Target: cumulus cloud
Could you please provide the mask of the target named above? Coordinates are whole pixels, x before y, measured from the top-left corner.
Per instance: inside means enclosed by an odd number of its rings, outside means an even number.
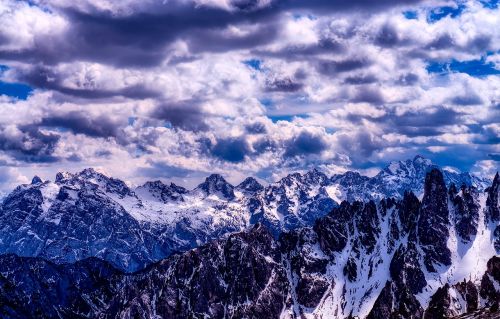
[[[60,136],[56,134],[48,132],[44,132],[35,126],[21,126],[9,125],[4,127],[0,127],[0,150],[1,150],[11,155],[16,159],[28,162],[53,162],[57,160],[53,155],[56,145],[59,140]]]
[[[0,6],[0,83],[23,83],[34,90],[26,100],[0,94],[0,159],[13,168],[5,180],[17,180],[16,173],[43,163],[44,170],[77,169],[86,166],[100,166],[120,177],[134,181],[155,176],[174,179],[188,184],[209,172],[231,173],[230,179],[254,174],[271,181],[286,172],[320,166],[336,172],[351,168],[373,169],[386,161],[406,158],[421,152],[442,163],[466,170],[493,170],[498,165],[500,106],[498,55],[500,48],[500,9],[469,1],[452,7],[453,14],[442,14],[442,2],[404,1],[248,0],[136,1],[16,1],[6,0]]]

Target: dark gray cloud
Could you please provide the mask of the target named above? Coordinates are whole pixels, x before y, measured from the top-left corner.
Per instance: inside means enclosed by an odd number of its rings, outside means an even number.
[[[168,122],[171,126],[185,130],[192,131],[205,131],[210,128],[206,122],[208,115],[199,109],[199,102],[195,100],[190,101],[172,102],[165,102],[155,108],[150,115],[153,118],[160,119]]]
[[[319,154],[328,148],[328,144],[323,136],[314,134],[307,131],[303,131],[296,136],[292,138],[285,143],[285,150],[284,157],[290,157],[314,154]]]
[[[368,86],[365,86],[357,88],[355,93],[351,100],[351,101],[356,102],[364,102],[378,105],[383,103],[384,99],[382,94],[378,88]]]
[[[57,13],[62,13],[70,22],[68,31],[60,38],[41,39],[34,48],[23,50],[0,50],[0,58],[4,59],[23,60],[29,62],[39,62],[50,65],[65,62],[80,60],[94,61],[121,67],[125,66],[144,67],[149,67],[158,65],[165,59],[169,44],[180,38],[187,40],[197,50],[217,51],[230,49],[234,45],[235,49],[255,45],[262,41],[269,41],[273,38],[271,34],[265,38],[260,30],[242,38],[234,37],[227,37],[223,32],[217,32],[231,24],[254,23],[265,21],[269,14],[276,14],[276,9],[261,10],[257,13],[253,11],[241,10],[236,13],[208,7],[196,7],[193,3],[179,2],[174,1],[167,4],[144,5],[141,10],[133,14],[124,16],[107,11],[97,11],[83,12],[73,8],[55,9]],[[198,46],[197,40],[202,41],[207,47]]]
[[[473,142],[477,144],[496,145],[500,145],[500,134],[498,133],[498,129],[490,125],[478,125],[475,131],[480,135],[476,138],[475,138]]]
[[[438,50],[447,49],[451,47],[455,46],[455,42],[453,38],[452,38],[450,34],[442,34],[440,35],[439,35],[428,43],[425,48],[429,50]]]
[[[365,162],[367,158],[372,155],[375,151],[379,151],[387,146],[387,143],[385,142],[379,137],[365,130],[361,130],[353,134],[340,134],[338,137],[338,142],[341,147],[349,154],[352,159],[358,162]]]
[[[294,92],[298,91],[303,88],[303,84],[295,81],[289,78],[284,78],[282,79],[275,79],[266,83],[266,90],[270,92]]]
[[[267,130],[265,124],[261,122],[255,122],[253,123],[252,123],[245,125],[245,129],[247,133],[252,134],[262,134],[267,132]]]
[[[151,179],[164,178],[185,178],[191,176],[197,176],[204,177],[210,172],[206,172],[189,169],[173,165],[160,161],[152,161],[150,160],[147,167],[141,167],[136,169],[135,175],[147,177]]]
[[[479,105],[483,103],[483,101],[481,97],[476,94],[472,93],[469,93],[471,94],[457,96],[451,99],[452,104],[467,106],[472,105]]]
[[[287,46],[281,49],[273,51],[259,49],[255,49],[250,52],[255,55],[265,57],[270,57],[283,59],[288,60],[307,60],[313,56],[325,54],[338,54],[343,52],[346,50],[345,45],[334,39],[326,38],[321,38],[317,44],[313,44],[296,46]]]
[[[380,46],[385,47],[391,47],[396,45],[400,43],[401,40],[394,26],[393,26],[389,24],[385,24],[381,29],[375,38],[375,43]]]
[[[244,161],[246,155],[250,154],[250,148],[248,143],[244,137],[237,137],[233,138],[226,138],[218,139],[215,145],[213,145],[210,151],[212,155],[216,157],[225,161],[236,163]]]
[[[41,126],[61,128],[69,129],[76,134],[83,134],[94,137],[117,137],[119,133],[119,124],[112,120],[108,116],[102,115],[95,117],[82,111],[73,111],[62,114],[49,116],[42,119],[40,123]]]
[[[344,83],[354,85],[358,85],[369,84],[374,83],[378,81],[378,79],[375,75],[371,74],[363,74],[361,75],[356,75],[347,77],[344,81]]]
[[[499,161],[500,163],[500,153],[491,153],[487,155],[489,156],[488,157],[495,161]]]
[[[412,73],[408,73],[399,77],[396,83],[403,86],[412,86],[418,83],[419,79],[419,76],[416,74]]]
[[[201,29],[189,35],[187,39],[190,51],[194,53],[207,52],[226,52],[231,50],[235,50],[253,48],[273,42],[278,35],[281,25],[276,21],[262,22],[255,25],[256,28],[250,33],[242,35],[229,34],[222,29],[217,28],[211,29]]]
[[[74,88],[68,87],[62,84],[64,79],[61,74],[57,73],[50,67],[38,65],[25,70],[17,71],[17,77],[20,82],[26,83],[33,87],[50,90],[75,97],[85,99],[100,99],[120,96],[135,99],[141,99],[158,97],[162,94],[158,92],[147,88],[142,85],[134,85],[114,90],[110,90],[95,88],[91,80],[81,84],[82,88]]]
[[[0,49],[0,59],[9,60],[21,60],[32,63],[54,64],[78,60],[94,61],[117,66],[151,67],[160,64],[165,58],[170,44],[179,39],[187,40],[193,51],[223,51],[253,47],[270,41],[278,34],[276,22],[283,11],[302,10],[321,14],[334,11],[362,9],[367,12],[383,9],[387,7],[418,3],[417,0],[396,1],[392,0],[378,1],[329,1],[323,0],[305,1],[294,1],[288,0],[274,1],[268,6],[261,8],[257,2],[252,0],[238,0],[231,3],[234,10],[230,11],[204,6],[197,6],[193,3],[181,1],[171,1],[167,4],[157,3],[149,3],[135,9],[133,14],[121,15],[108,11],[101,11],[96,8],[83,12],[73,8],[59,8],[52,5],[48,10],[64,15],[69,22],[69,28],[62,37],[38,38],[34,47],[22,50]],[[242,37],[232,37],[220,31],[230,25],[241,25],[252,24],[257,27],[253,32]],[[328,49],[329,43],[322,46]]]
[[[445,132],[445,127],[448,125],[458,124],[462,122],[462,118],[465,114],[454,110],[441,107],[438,107],[432,111],[408,112],[400,115],[390,112],[383,116],[375,120],[383,123],[387,131],[403,134],[410,137],[423,136],[434,136],[439,135]]]
[[[371,61],[365,58],[357,58],[353,59],[348,59],[337,61],[330,61],[326,60],[319,62],[317,69],[321,73],[328,76],[336,76],[340,73],[348,72],[360,69],[363,69],[371,65],[373,63]]]
[[[272,5],[284,9],[305,10],[320,13],[328,13],[342,11],[347,11],[362,10],[365,12],[371,12],[381,10],[390,7],[416,4],[423,1],[419,0],[403,0],[399,1],[393,0],[372,1],[368,0],[324,0],[285,0],[283,1],[275,1]]]
[[[256,153],[261,154],[259,153],[271,152],[276,151],[278,147],[277,143],[269,137],[265,137],[261,138],[256,141],[252,144],[252,146]]]
[[[12,133],[12,128],[0,127],[0,150],[5,152],[18,160],[26,162],[53,162],[59,160],[53,154],[56,146],[60,138],[60,136],[54,133],[46,133],[41,131],[37,126],[31,125],[27,125],[17,127],[21,134]]]

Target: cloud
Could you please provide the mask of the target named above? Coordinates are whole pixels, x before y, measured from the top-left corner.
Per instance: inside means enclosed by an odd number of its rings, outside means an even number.
[[[299,90],[303,87],[303,84],[296,82],[289,78],[284,78],[286,79],[276,79],[268,83],[267,82],[266,88],[268,91],[275,92],[295,92]]]
[[[238,137],[234,138],[229,138],[221,139],[217,140],[216,144],[211,148],[212,155],[223,160],[236,163],[241,162],[246,158],[244,157],[250,153],[250,148],[247,142],[244,137]]]
[[[359,69],[365,68],[371,64],[370,60],[364,59],[344,59],[346,60],[334,61],[323,61],[319,63],[318,68],[319,72],[325,75],[330,76],[334,76],[337,74],[351,71]]]
[[[184,130],[195,131],[205,131],[210,128],[206,122],[208,115],[203,112],[198,106],[199,101],[179,101],[181,102],[165,103],[160,105],[155,108],[150,115],[153,118],[164,120],[174,127],[177,127]]]
[[[76,83],[71,83],[75,85],[70,86],[66,84],[68,75],[63,69],[58,72],[57,68],[45,66],[36,66],[17,71],[15,78],[36,88],[55,91],[60,93],[78,98],[89,99],[102,99],[116,97],[122,97],[136,99],[142,99],[160,96],[159,92],[148,88],[140,84],[135,84],[117,88],[108,88],[110,89],[96,87],[94,80],[90,77],[80,80]]]
[[[46,117],[41,120],[40,126],[60,128],[65,128],[70,130],[76,134],[85,134],[94,137],[117,137],[119,133],[119,124],[115,121],[105,115],[101,115],[94,117],[81,111],[73,111],[62,114]]]
[[[500,35],[496,30],[500,20],[499,9],[468,1],[460,8],[438,8],[441,4],[417,1],[235,0],[204,0],[159,2],[155,0],[135,1],[86,0],[82,1],[7,1],[0,7],[0,59],[5,66],[0,66],[0,83],[20,83],[33,89],[24,101],[0,95],[0,160],[20,170],[33,169],[40,162],[47,171],[86,166],[101,166],[135,182],[157,175],[189,183],[208,172],[228,173],[234,179],[247,175],[256,175],[272,180],[291,170],[302,170],[315,166],[334,165],[336,169],[373,169],[390,160],[404,158],[417,153],[428,154],[441,163],[467,170],[482,161],[494,161],[498,148],[499,95],[498,58]]]
[[[381,138],[374,134],[368,131],[364,130],[360,130],[355,134],[339,134],[337,138],[339,146],[343,148],[354,159],[358,161],[362,161],[362,158],[370,157],[374,152],[388,146]]]
[[[17,185],[28,183],[29,179],[20,172],[18,168],[5,166],[0,166],[0,199],[6,194],[3,192],[8,192],[14,189]]]
[[[323,136],[306,131],[303,131],[296,136],[288,140],[285,145],[285,150],[284,157],[290,157],[313,154],[319,154],[323,152],[328,147],[328,143],[325,140]]]
[[[10,126],[0,127],[0,150],[7,152],[9,154],[16,159],[27,162],[53,162],[57,160],[53,155],[56,146],[60,138],[58,134],[42,132],[38,127],[32,126],[22,126],[18,127],[14,125],[8,125]]]

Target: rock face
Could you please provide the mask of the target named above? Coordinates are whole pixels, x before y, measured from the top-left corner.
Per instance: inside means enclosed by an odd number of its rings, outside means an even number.
[[[499,316],[500,286],[500,258],[496,256],[494,231],[499,225],[490,218],[498,205],[495,182],[484,194],[472,188],[462,188],[459,193],[454,185],[447,190],[442,172],[433,169],[426,175],[422,202],[410,192],[406,192],[401,200],[385,199],[378,202],[344,202],[325,216],[317,219],[312,227],[302,227],[282,233],[278,239],[260,222],[247,231],[236,233],[183,253],[175,254],[136,273],[128,274],[115,269],[108,263],[91,258],[72,264],[57,265],[39,258],[24,258],[11,255],[0,256],[0,317],[5,318],[45,317],[86,318],[334,318],[449,318],[457,316],[484,318]],[[22,202],[29,206],[39,203],[40,198],[35,191]],[[128,193],[121,186],[115,185],[122,195]]]
[[[447,246],[447,242],[449,235],[448,227],[449,223],[449,216],[447,196],[447,191],[442,174],[439,170],[433,169],[426,177],[424,195],[420,211],[420,215],[417,227],[418,237],[418,241],[424,253],[424,263],[428,271],[436,273],[435,264],[440,264],[445,266],[449,266],[451,262],[451,253]]]
[[[86,259],[73,264],[57,265],[40,258],[19,257],[11,254],[0,256],[0,318],[83,318],[96,317],[98,309],[111,302],[118,288],[114,284],[122,280],[123,273],[115,269],[108,263],[95,258]]]

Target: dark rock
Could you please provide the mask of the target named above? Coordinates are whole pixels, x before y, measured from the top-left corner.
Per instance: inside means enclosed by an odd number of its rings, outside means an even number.
[[[318,220],[317,221],[314,226],[314,231],[318,234],[318,238],[321,249],[327,253],[331,254],[335,252],[339,252],[347,245],[349,230],[350,210],[351,206],[348,202],[343,202],[340,207],[334,209],[332,213]]]
[[[486,216],[487,220],[493,222],[500,221],[500,204],[499,200],[500,186],[500,177],[498,171],[494,178],[492,185],[486,190],[487,194],[487,198],[486,202],[487,210]]]
[[[434,169],[426,175],[424,190],[424,195],[420,212],[420,217],[418,223],[418,239],[424,253],[424,263],[428,271],[435,272],[435,263],[447,266],[451,264],[451,253],[447,246],[447,240],[449,236],[448,226],[449,224],[449,216],[447,196],[447,191],[442,174],[438,169]]]
[[[236,187],[239,190],[247,192],[254,193],[260,192],[264,190],[264,186],[261,185],[256,179],[252,177],[248,177],[241,183]]]
[[[424,319],[433,319],[450,318],[454,314],[450,310],[450,301],[451,303],[449,292],[449,284],[446,283],[443,287],[438,288],[434,295],[432,296],[428,307],[425,312]]]
[[[204,183],[200,184],[197,188],[202,190],[206,195],[216,194],[220,194],[229,201],[235,198],[234,191],[233,192],[234,187],[225,180],[221,175],[217,174],[213,174],[206,178]]]
[[[405,285],[409,292],[416,294],[420,293],[427,283],[424,274],[420,268],[419,255],[414,243],[409,242],[407,247],[401,245],[396,251],[390,264],[390,274],[393,281],[399,284]]]
[[[40,184],[43,183],[43,182],[40,177],[36,176],[34,176],[31,182],[32,185],[36,184]]]
[[[479,195],[474,188],[469,187],[462,185],[460,193],[459,194],[453,184],[449,191],[449,196],[454,208],[454,222],[457,233],[465,242],[469,242],[477,232],[480,204],[479,206],[478,199]]]

